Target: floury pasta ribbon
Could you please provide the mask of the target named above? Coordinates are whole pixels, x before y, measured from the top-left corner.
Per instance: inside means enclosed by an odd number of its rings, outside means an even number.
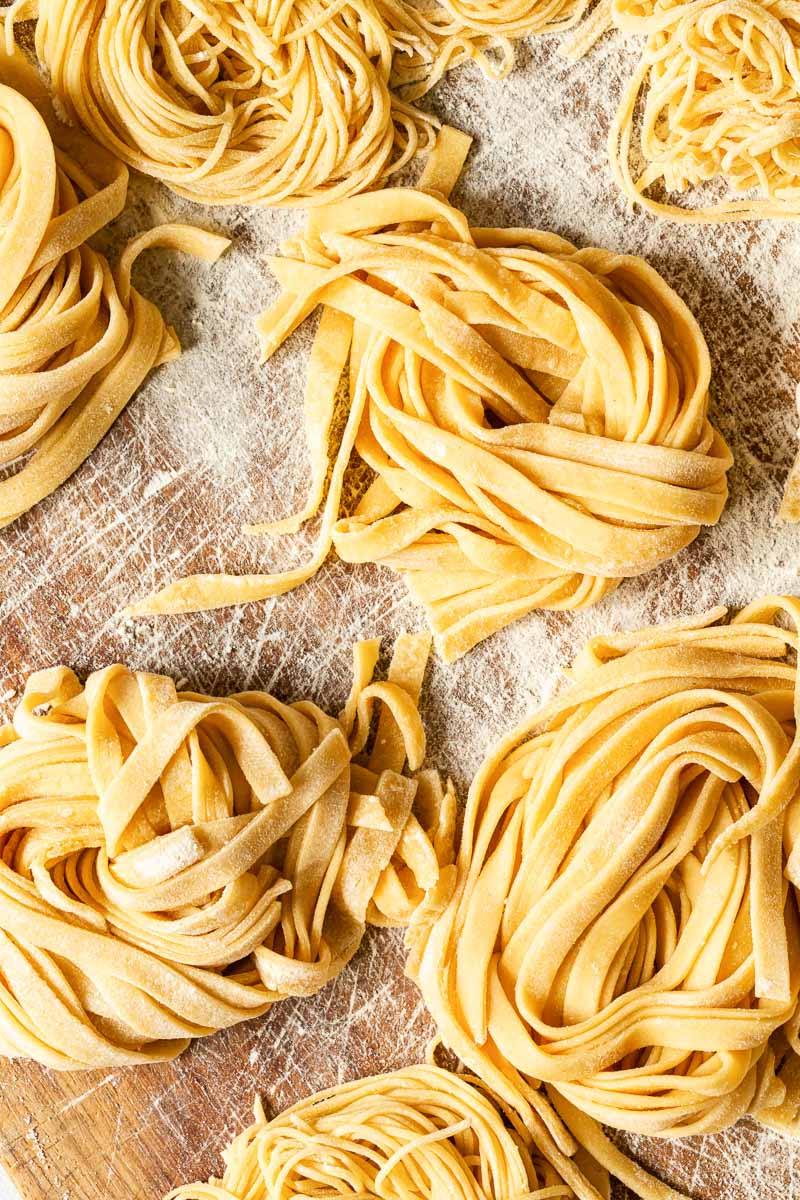
[[[456,797],[435,772],[422,769],[426,741],[416,703],[430,646],[427,634],[399,637],[386,681],[373,679],[379,646],[374,640],[356,645],[353,689],[338,720],[307,700],[286,705],[262,691],[217,698],[178,689],[170,678],[111,666],[81,682],[65,667],[32,674],[12,723],[0,733],[0,1055],[31,1058],[57,1070],[129,1065],[173,1058],[190,1040],[259,1015],[284,997],[313,994],[338,974],[359,947],[367,923],[393,925],[434,919],[452,889]]]
[[[680,1137],[723,1130],[746,1113],[781,1131],[796,1134],[800,1127],[798,906],[795,887],[800,884],[800,707],[797,671],[800,600],[768,596],[729,618],[724,608],[671,625],[592,639],[571,667],[569,686],[499,743],[481,767],[470,790],[457,866],[457,890],[434,927],[410,935],[409,973],[417,981],[446,1045],[524,1118],[540,1103],[540,1081],[576,1139],[613,1172],[618,1154],[600,1124],[656,1137]],[[648,1200],[662,1193],[644,1188]]]
[[[446,129],[417,189],[392,189],[332,205],[311,215],[306,231],[269,262],[284,292],[258,322],[264,355],[268,358],[319,305],[323,314],[309,362],[305,417],[313,477],[307,505],[297,517],[252,527],[254,532],[287,533],[321,510],[323,520],[315,554],[305,566],[277,575],[196,575],[174,582],[130,609],[133,614],[184,612],[261,599],[286,591],[313,576],[333,546],[345,562],[375,562],[396,569],[424,608],[442,655],[451,660],[531,609],[576,609],[597,602],[627,577],[643,573],[675,555],[719,517],[727,498],[728,447],[708,419],[710,360],[703,334],[686,305],[643,259],[594,248],[578,249],[560,237],[531,229],[476,229],[444,199],[456,181],[470,141]],[[375,471],[375,481],[350,516],[339,517],[351,449]],[[337,452],[330,445],[340,381],[346,381],[347,422]]]

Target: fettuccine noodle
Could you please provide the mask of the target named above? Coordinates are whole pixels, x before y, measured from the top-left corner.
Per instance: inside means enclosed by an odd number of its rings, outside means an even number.
[[[305,566],[278,575],[194,576],[171,584],[129,610],[134,615],[191,611],[264,598],[293,588],[316,572],[332,546],[346,562],[378,562],[398,570],[426,613],[443,657],[450,660],[533,608],[568,609],[594,604],[627,577],[648,571],[692,542],[703,525],[716,523],[726,500],[730,452],[708,419],[709,354],[699,326],[680,299],[644,260],[593,248],[581,250],[551,234],[525,229],[470,229],[463,215],[443,200],[463,158],[463,136],[445,130],[444,149],[423,181],[434,191],[395,189],[331,206],[313,215],[305,233],[269,262],[285,293],[258,322],[265,356],[270,356],[319,304],[324,311],[308,372],[305,427],[313,467],[310,501],[296,518],[253,528],[283,534],[323,508],[322,527],[314,557]],[[338,519],[347,465],[353,445],[378,477],[351,517]],[[324,493],[331,457],[329,444],[339,382],[349,358],[348,422]]]
[[[384,1197],[393,1200],[575,1200],[609,1200],[609,1175],[578,1148],[544,1098],[541,1106],[552,1131],[542,1119],[534,1137],[510,1113],[508,1125],[488,1096],[468,1079],[433,1065],[411,1067],[332,1088],[302,1100],[269,1122],[259,1101],[255,1105],[255,1123],[237,1137],[226,1151],[224,1177],[176,1188],[166,1200],[293,1200],[297,1197]],[[686,1200],[666,1188],[662,1200]]]
[[[786,1132],[800,1132],[799,1010],[800,934],[795,886],[800,884],[800,697],[797,668],[800,599],[773,597],[757,601],[729,620],[724,608],[676,624],[591,640],[570,671],[573,684],[504,739],[485,760],[469,792],[453,899],[434,927],[411,931],[410,973],[418,982],[444,1042],[507,1103],[524,1113],[539,1098],[539,1079],[575,1137],[611,1171],[613,1149],[596,1123],[664,1138],[722,1130],[747,1112]]]
[[[687,4],[668,0],[615,0],[613,16],[619,28],[648,34],[642,57],[622,98],[609,135],[609,153],[614,177],[630,200],[668,219],[697,222],[800,217],[800,0],[693,0]],[[760,196],[721,200],[709,205],[678,205],[646,194],[655,183],[669,193],[680,193],[711,181],[725,182],[735,193],[760,192]],[[633,146],[635,111],[640,102],[643,108],[637,143]],[[633,155],[645,163],[637,176],[630,163]]]
[[[780,508],[778,514],[778,520],[789,523],[800,522],[800,449],[798,449],[788,475]],[[796,407],[800,419],[800,382],[796,388]]]
[[[37,75],[18,54],[0,51],[0,465],[30,457],[0,483],[0,527],[14,520],[57,488],[91,453],[151,369],[177,355],[180,349],[174,330],[166,326],[158,310],[130,285],[131,268],[140,251],[156,245],[188,251],[214,262],[228,245],[228,240],[188,226],[167,225],[141,235],[127,247],[115,270],[86,240],[121,212],[126,198],[127,172],[124,166],[76,132],[59,125]]]
[[[340,971],[360,945],[366,923],[397,924],[433,919],[452,886],[455,797],[434,772],[420,770],[426,742],[416,705],[430,641],[426,634],[399,638],[386,682],[372,681],[379,643],[366,641],[356,646],[354,688],[339,721],[306,700],[288,706],[259,690],[218,699],[177,689],[171,679],[115,665],[92,674],[83,687],[67,667],[32,674],[12,724],[0,729],[0,1054],[31,1058],[56,1069],[128,1065],[172,1058],[195,1038],[261,1014],[283,997],[313,994]],[[374,710],[380,710],[373,744],[368,746]]]

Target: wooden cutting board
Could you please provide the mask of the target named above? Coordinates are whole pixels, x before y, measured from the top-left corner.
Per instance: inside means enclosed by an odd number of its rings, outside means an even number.
[[[418,1047],[432,1031],[413,985],[402,977],[402,950],[398,936],[381,933],[370,939],[352,968],[318,998],[281,1004],[263,1018],[196,1043],[175,1062],[134,1070],[55,1073],[30,1063],[4,1064],[0,1100],[0,1157],[24,1200],[158,1200],[178,1183],[222,1173],[220,1154],[233,1135],[250,1122],[254,1095],[262,1095],[268,1108],[277,1111],[307,1092],[381,1068],[392,1069],[417,1060]]]
[[[154,374],[90,460],[57,494],[0,535],[0,695],[8,712],[29,671],[63,661],[82,673],[118,660],[171,674],[211,693],[263,686],[286,700],[307,695],[335,713],[347,694],[352,640],[421,627],[421,618],[391,573],[330,563],[309,585],[270,604],[185,618],[122,624],[124,604],[177,574],[197,570],[266,570],[302,560],[309,552],[309,535],[276,543],[247,540],[239,531],[245,521],[285,515],[302,501],[308,470],[300,433],[304,363],[311,333],[305,329],[264,369],[259,369],[251,319],[274,292],[261,261],[302,219],[297,214],[198,209],[139,179],[110,240],[112,248],[140,228],[165,219],[188,219],[224,229],[236,239],[235,250],[213,269],[153,251],[137,266],[137,282],[177,327],[186,353]],[[663,569],[626,584],[594,611],[533,616],[487,642],[451,668],[434,663],[422,700],[431,762],[451,772],[462,795],[489,745],[558,684],[558,672],[589,634],[608,628],[630,628],[727,602],[738,604],[766,590],[800,591],[797,530],[775,528],[772,522],[795,443],[793,395],[800,368],[795,279],[800,268],[800,226],[679,228],[626,213],[607,174],[603,141],[614,97],[633,60],[611,39],[584,63],[569,68],[546,40],[521,53],[521,68],[502,85],[485,84],[465,69],[446,82],[431,103],[479,141],[457,199],[478,224],[530,224],[649,257],[692,307],[707,334],[713,358],[715,417],[737,456],[730,503],[721,524]],[[317,997],[278,1005],[266,1017],[197,1043],[175,1063],[134,1070],[58,1075],[24,1063],[3,1063],[0,1078],[0,1157],[26,1200],[159,1200],[172,1185],[221,1171],[220,1151],[248,1121],[256,1092],[274,1112],[321,1086],[419,1061],[433,1029],[414,987],[404,979],[399,936],[375,931],[345,973]],[[744,1122],[723,1136],[667,1145],[638,1138],[628,1142],[640,1160],[700,1200],[800,1200],[799,1146]]]

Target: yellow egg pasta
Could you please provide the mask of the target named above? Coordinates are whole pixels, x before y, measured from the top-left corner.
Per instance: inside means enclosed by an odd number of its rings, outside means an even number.
[[[524,1114],[539,1101],[539,1080],[575,1137],[611,1171],[613,1149],[597,1123],[661,1138],[720,1131],[747,1113],[788,1133],[800,1130],[799,1048],[800,932],[795,886],[800,885],[800,697],[797,674],[800,599],[768,596],[729,618],[723,608],[680,623],[592,639],[569,670],[570,685],[500,742],[484,762],[470,790],[458,860],[456,889],[446,911],[432,927],[411,931],[409,972],[417,981],[445,1044],[501,1098]]]
[[[718,518],[726,501],[730,452],[708,419],[709,354],[698,324],[673,289],[642,259],[593,248],[580,250],[561,238],[535,230],[470,228],[464,216],[441,197],[454,182],[466,148],[463,136],[447,130],[424,183],[429,190],[387,189],[378,195],[353,198],[312,214],[306,231],[269,262],[284,292],[258,323],[264,354],[268,358],[319,305],[324,311],[309,365],[305,415],[313,478],[308,503],[296,518],[252,527],[253,532],[286,533],[322,508],[322,524],[315,554],[305,566],[278,575],[194,576],[173,583],[129,609],[133,615],[183,612],[260,599],[286,591],[311,577],[333,547],[345,562],[377,562],[397,570],[424,609],[442,655],[450,660],[532,609],[572,609],[595,603],[623,581],[671,558]],[[377,477],[351,516],[339,518],[346,469],[353,446]],[[340,379],[348,363],[348,421],[335,457],[329,444]]]
[[[416,705],[430,641],[426,634],[400,637],[386,681],[373,680],[379,643],[357,644],[353,690],[339,720],[306,700],[287,705],[261,690],[217,698],[178,689],[171,679],[114,665],[91,674],[84,685],[64,666],[31,675],[12,724],[0,729],[0,1055],[31,1058],[56,1069],[120,1066],[173,1058],[195,1038],[261,1014],[284,997],[312,994],[338,974],[360,945],[366,923],[400,924],[433,919],[452,887],[455,796],[435,772],[421,769],[426,741]]]
[[[105,258],[86,241],[121,212],[127,195],[127,169],[79,133],[59,124],[37,75],[18,53],[0,51],[0,465],[17,464],[0,482],[0,526],[10,523],[56,489],[91,453],[151,369],[177,355],[180,349],[174,330],[166,326],[158,310],[130,285],[131,268],[140,252],[155,245],[184,250],[214,262],[229,244],[227,239],[188,226],[166,225],[146,232],[129,244],[113,271]]]
[[[389,80],[395,50],[425,39],[425,31],[403,3],[353,0],[333,4],[317,0],[284,3],[244,0],[221,4],[216,0],[144,0],[57,0],[17,0],[6,25],[10,37],[14,19],[37,15],[36,52],[51,74],[54,90],[69,116],[125,163],[166,182],[177,192],[203,204],[248,204],[319,203],[374,186],[432,140],[435,123],[390,93]]]
[[[503,78],[514,65],[513,41],[519,38],[569,29],[579,22],[591,0],[434,0],[425,4],[404,0],[156,0],[15,0],[6,21],[6,37],[12,39],[15,21],[37,17],[36,51],[68,116],[125,163],[162,180],[179,193],[203,204],[317,205],[378,186],[420,151],[430,149],[438,122],[412,105],[454,67],[471,60],[488,78]]]
[[[410,5],[431,33],[432,48],[419,47],[415,53],[397,54],[394,63],[392,80],[400,94],[407,99],[415,99],[426,94],[447,70],[470,60],[476,61],[485,77],[499,79],[505,77],[514,66],[514,41],[528,36],[561,33],[589,23],[581,21],[594,0],[438,0],[430,5]],[[486,48],[496,51],[493,59],[486,56]],[[600,0],[604,9],[611,0]]]
[[[785,484],[783,497],[778,513],[778,520],[782,522],[793,523],[800,521],[800,448],[796,453]],[[800,382],[796,389],[796,406],[800,417]]]
[[[226,1151],[223,1178],[180,1186],[166,1200],[293,1200],[297,1197],[410,1200],[609,1200],[609,1174],[576,1145],[544,1097],[541,1104],[543,1116],[533,1136],[512,1113],[503,1114],[476,1081],[432,1065],[419,1065],[341,1085],[308,1097],[269,1121],[259,1100],[255,1107],[255,1123],[234,1140]],[[642,1171],[639,1179],[661,1188],[658,1200],[686,1200]]]
[[[642,57],[622,97],[609,133],[609,154],[615,180],[632,202],[671,220],[697,222],[800,218],[800,0],[691,0],[686,4],[667,0],[613,0],[613,19],[620,29],[647,34]],[[716,180],[742,197],[679,205],[669,197]],[[668,195],[664,201],[647,194],[656,184]],[[636,106],[642,106],[639,127],[635,134]],[[636,174],[631,159],[644,163]]]

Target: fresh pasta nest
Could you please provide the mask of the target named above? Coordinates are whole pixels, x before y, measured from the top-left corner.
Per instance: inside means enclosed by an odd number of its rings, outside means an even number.
[[[37,17],[36,50],[68,115],[123,161],[162,180],[183,195],[206,204],[316,205],[378,185],[432,143],[437,122],[411,105],[455,65],[472,60],[487,77],[502,78],[513,66],[512,39],[569,28],[579,21],[589,0],[493,0],[489,3],[453,0],[420,4],[406,0],[295,0],[291,3],[234,0],[15,0],[6,21],[9,40],[16,20]]]
[[[402,4],[355,0],[333,5],[314,0],[283,4],[178,0],[112,3],[105,0],[23,0],[14,5],[9,21],[37,14],[36,51],[51,74],[54,90],[70,116],[122,161],[162,180],[183,195],[204,204],[268,204],[320,202],[370,187],[431,140],[434,123],[390,94],[388,83],[395,48],[409,43],[413,47],[424,31]]]
[[[776,597],[759,600],[728,621],[723,608],[682,623],[591,640],[570,671],[573,684],[498,744],[472,784],[465,817],[454,897],[434,928],[414,936],[409,967],[448,1045],[508,1103],[525,1111],[542,1079],[557,1109],[578,1139],[602,1162],[608,1148],[596,1122],[648,1135],[681,1136],[723,1129],[746,1112],[781,1130],[797,1133],[800,1110],[798,1011],[800,933],[794,884],[799,884],[800,756],[797,660],[800,600]]]
[[[228,240],[184,225],[170,225],[151,230],[129,243],[115,270],[86,240],[120,213],[126,198],[127,170],[106,152],[57,122],[37,75],[18,54],[0,51],[0,465],[17,464],[0,482],[0,526],[10,523],[58,487],[88,457],[150,370],[181,350],[173,330],[165,325],[158,310],[130,285],[130,271],[139,252],[155,244],[182,249],[214,261],[228,245]]]
[[[475,229],[434,190],[387,189],[381,195],[352,199],[313,214],[304,235],[283,247],[285,256],[269,260],[284,293],[258,323],[265,356],[269,356],[318,305],[324,312],[308,369],[305,428],[313,465],[310,502],[296,519],[253,529],[284,533],[319,510],[331,456],[329,442],[340,378],[349,360],[348,422],[332,468],[317,551],[306,567],[274,576],[195,576],[181,580],[133,607],[132,613],[179,612],[263,598],[295,586],[315,572],[332,545],[345,562],[378,562],[398,571],[423,607],[444,658],[451,659],[532,609],[572,609],[595,603],[623,581],[672,557],[719,517],[726,499],[730,452],[708,419],[709,354],[699,326],[681,300],[644,260],[593,248],[580,250],[554,235],[526,229]],[[353,446],[377,476],[352,516],[338,520],[345,471]],[[453,148],[425,181],[446,191],[462,158]]]
[[[569,1143],[568,1153],[558,1147],[543,1122],[534,1140],[512,1113],[506,1122],[491,1097],[472,1080],[433,1065],[420,1065],[342,1085],[306,1098],[269,1121],[259,1101],[255,1105],[255,1123],[237,1137],[226,1151],[224,1177],[176,1188],[166,1200],[292,1200],[296,1197],[395,1197],[399,1200],[581,1200],[608,1200],[609,1175],[574,1144],[545,1100],[542,1106],[556,1128],[556,1137]],[[662,1188],[659,1200],[686,1200],[668,1188]],[[640,1171],[639,1182],[651,1178]]]
[[[648,34],[642,58],[623,96],[609,134],[609,153],[616,180],[632,201],[671,219],[698,221],[800,217],[800,3],[796,0],[697,0],[681,4],[660,0],[654,4],[617,0],[613,12],[618,27]],[[646,194],[655,183],[667,193],[680,193],[711,181],[724,181],[736,193],[757,192],[761,196],[723,199],[709,206],[663,202]],[[642,106],[638,143],[633,147],[636,105]],[[639,175],[634,174],[631,157],[644,161]]]
[[[428,650],[427,636],[398,638],[387,682],[372,681],[379,643],[366,641],[355,648],[355,686],[339,721],[306,700],[287,705],[258,690],[218,699],[177,689],[171,679],[114,665],[91,675],[84,686],[63,666],[31,675],[13,721],[0,732],[0,1054],[32,1058],[57,1069],[126,1065],[174,1057],[194,1038],[255,1016],[286,996],[312,994],[338,973],[360,945],[366,922],[401,924],[434,916],[452,873],[455,798],[434,772],[420,770],[425,741],[416,703]],[[371,714],[380,709],[374,744],[369,750]]]
[[[506,1126],[497,1110],[482,1092],[458,1076],[435,1066],[417,1066],[335,1087],[311,1096],[269,1121],[257,1101],[255,1123],[236,1138],[226,1152],[223,1179],[186,1185],[171,1192],[169,1200],[199,1200],[221,1195],[237,1200],[289,1200],[294,1197],[339,1195],[448,1198],[454,1200],[490,1200],[495,1197],[538,1196],[540,1187],[555,1187],[563,1182],[546,1161],[539,1166]],[[568,1196],[567,1190],[545,1194]]]

